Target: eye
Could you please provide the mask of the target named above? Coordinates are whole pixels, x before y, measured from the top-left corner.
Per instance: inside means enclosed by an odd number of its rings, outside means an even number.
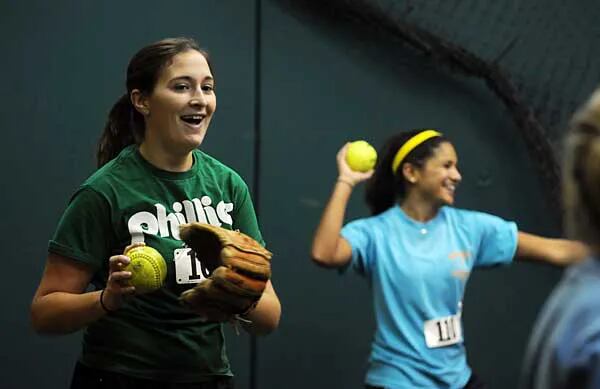
[[[190,89],[190,85],[187,83],[178,83],[173,86],[173,90],[178,91],[186,91]]]
[[[205,92],[213,92],[214,90],[214,86],[211,84],[206,84],[202,85],[202,90]]]

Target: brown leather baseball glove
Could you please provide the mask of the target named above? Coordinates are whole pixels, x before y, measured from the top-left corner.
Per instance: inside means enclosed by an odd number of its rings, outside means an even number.
[[[208,321],[224,322],[232,319],[251,310],[259,300],[271,275],[270,261],[273,255],[252,238],[238,231],[233,231],[203,223],[189,223],[180,226],[180,237],[196,254],[199,259],[208,269],[210,276],[192,288],[182,293],[179,299],[185,304]]]

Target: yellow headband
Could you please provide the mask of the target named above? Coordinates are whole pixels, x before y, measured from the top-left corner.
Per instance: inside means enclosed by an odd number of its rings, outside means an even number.
[[[395,174],[401,163],[408,154],[418,146],[427,140],[434,137],[443,136],[440,132],[433,130],[425,130],[415,135],[403,144],[398,151],[395,156],[392,165],[392,170]]]

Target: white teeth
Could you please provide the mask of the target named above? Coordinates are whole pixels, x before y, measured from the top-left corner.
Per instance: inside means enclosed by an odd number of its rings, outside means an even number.
[[[205,115],[201,114],[191,114],[189,115],[183,115],[182,114],[181,119],[187,123],[193,125],[199,125],[205,117]]]

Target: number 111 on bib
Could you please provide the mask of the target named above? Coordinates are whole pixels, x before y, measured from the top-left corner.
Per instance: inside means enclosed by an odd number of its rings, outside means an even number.
[[[424,325],[424,334],[427,346],[430,348],[434,348],[446,346],[458,343],[462,341],[462,332],[461,319],[460,315],[453,315],[425,321]]]

